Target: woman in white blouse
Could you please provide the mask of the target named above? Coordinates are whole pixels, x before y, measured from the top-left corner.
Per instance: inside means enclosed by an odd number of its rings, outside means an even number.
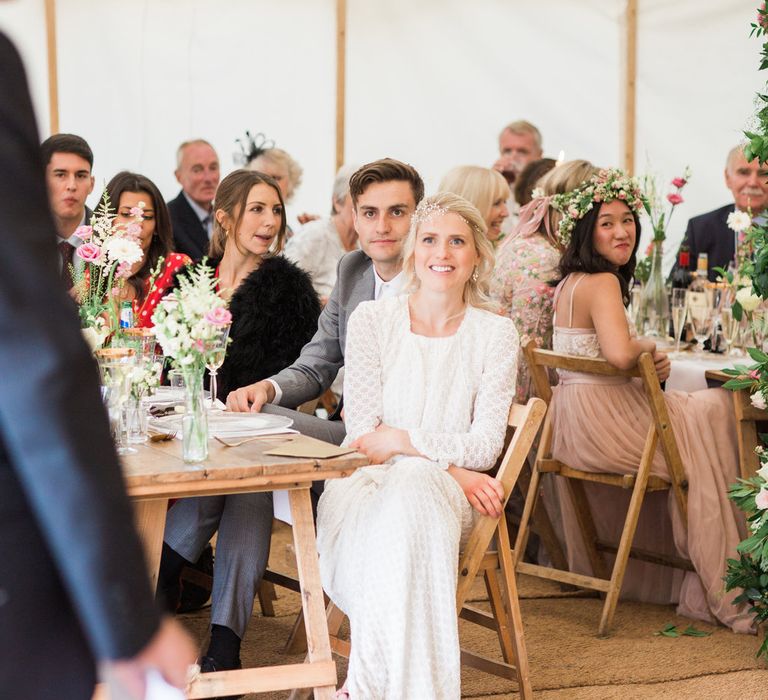
[[[475,207],[457,195],[442,193],[423,201],[413,218],[404,253],[404,271],[411,293],[379,301],[361,303],[350,318],[346,349],[345,412],[347,443],[365,454],[375,466],[360,469],[348,479],[329,481],[318,508],[318,543],[323,584],[330,597],[350,617],[352,645],[347,682],[340,695],[356,700],[382,698],[460,698],[460,659],[455,597],[460,539],[472,526],[472,511],[499,516],[503,494],[500,482],[481,472],[492,467],[502,447],[515,382],[518,339],[513,322],[486,310],[486,290],[494,258],[482,216]]]

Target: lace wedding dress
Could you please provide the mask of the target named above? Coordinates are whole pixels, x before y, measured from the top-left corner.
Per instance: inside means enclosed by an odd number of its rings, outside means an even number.
[[[460,539],[472,526],[472,511],[459,485],[445,470],[450,464],[483,471],[492,467],[502,447],[515,383],[518,337],[511,320],[469,306],[457,332],[449,337],[430,338],[411,333],[407,295],[378,301],[361,303],[350,318],[346,347],[345,416],[348,443],[384,424],[409,431],[412,444],[424,457],[395,457],[390,463],[358,469],[351,477],[328,482],[318,507],[318,545],[321,574],[326,593],[350,618],[352,647],[347,682],[351,700],[460,698],[460,662],[455,598]]]
[[[751,632],[751,616],[731,603],[738,592],[725,593],[723,581],[727,558],[736,556],[736,546],[744,535],[744,519],[727,497],[728,487],[738,479],[738,452],[735,420],[730,393],[722,389],[709,389],[692,393],[673,391],[664,394],[678,447],[689,484],[687,533],[671,490],[646,495],[634,543],[638,548],[689,557],[697,571],[693,574],[630,559],[621,597],[660,603],[679,602],[678,614],[711,622],[716,620],[738,632]],[[551,407],[553,426],[553,457],[579,469],[597,472],[636,473],[651,417],[639,380],[560,371]],[[617,542],[630,498],[617,489],[588,483],[586,489],[600,539]],[[568,326],[558,326],[555,320],[553,348],[560,353],[590,357],[603,356],[595,329],[572,328],[573,290],[584,277],[579,277],[570,289]],[[570,502],[561,488],[561,505],[569,562],[572,572],[592,573]],[[667,466],[659,447],[652,466],[651,474],[670,480]],[[568,277],[556,290],[555,305]]]

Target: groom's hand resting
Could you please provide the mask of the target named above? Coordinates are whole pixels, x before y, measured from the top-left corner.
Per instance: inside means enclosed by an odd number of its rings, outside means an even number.
[[[271,382],[264,380],[259,382],[240,388],[229,393],[227,397],[227,410],[237,412],[259,412],[263,405],[271,402],[275,396],[275,390]]]

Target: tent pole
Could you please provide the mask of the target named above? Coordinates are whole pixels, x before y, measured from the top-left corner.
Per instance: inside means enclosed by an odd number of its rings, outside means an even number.
[[[630,174],[634,174],[635,166],[636,120],[636,87],[637,65],[637,0],[627,0],[625,20],[626,39],[624,105],[623,164],[625,170]]]
[[[337,59],[336,76],[336,171],[344,164],[345,139],[345,109],[346,69],[346,21],[347,17],[346,6],[346,0],[337,0],[336,5],[336,55]]]
[[[49,120],[50,134],[59,133],[58,77],[57,64],[56,19],[56,5],[55,0],[45,0],[45,9],[47,44],[48,83],[49,89]]]

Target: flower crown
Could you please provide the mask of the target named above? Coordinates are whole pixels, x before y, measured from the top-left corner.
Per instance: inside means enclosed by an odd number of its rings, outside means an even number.
[[[593,209],[594,203],[610,202],[616,200],[624,201],[630,209],[637,213],[644,207],[644,196],[637,180],[619,169],[603,169],[589,179],[588,183],[566,193],[553,196],[551,205],[563,215],[558,226],[558,238],[563,247],[567,247],[577,222]]]

